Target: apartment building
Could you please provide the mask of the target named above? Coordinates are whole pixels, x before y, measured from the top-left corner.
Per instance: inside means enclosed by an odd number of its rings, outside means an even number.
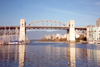
[[[100,42],[100,27],[87,27],[87,41],[93,41]]]

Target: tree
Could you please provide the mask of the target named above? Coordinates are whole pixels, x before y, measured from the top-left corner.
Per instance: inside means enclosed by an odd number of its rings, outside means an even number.
[[[83,37],[82,35],[82,33],[79,38],[81,41]]]

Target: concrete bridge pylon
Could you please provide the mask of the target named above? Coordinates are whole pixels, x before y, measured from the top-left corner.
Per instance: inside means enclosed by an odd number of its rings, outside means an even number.
[[[26,41],[26,30],[25,25],[26,27],[26,23],[25,19],[21,19],[20,22],[20,30],[19,41]]]
[[[70,28],[67,30],[67,42],[75,42],[75,29],[74,24],[74,20],[69,20],[71,21],[67,22],[67,26]]]

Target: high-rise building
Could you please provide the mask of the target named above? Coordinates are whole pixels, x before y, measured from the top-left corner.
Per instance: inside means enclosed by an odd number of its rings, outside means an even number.
[[[100,27],[100,17],[97,21],[96,19],[96,26],[99,27]]]

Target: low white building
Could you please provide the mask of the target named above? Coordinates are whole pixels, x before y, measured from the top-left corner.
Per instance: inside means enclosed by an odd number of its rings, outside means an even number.
[[[47,35],[45,35],[45,38],[48,39],[56,39],[58,36],[58,39],[63,38],[67,38],[67,34],[62,35],[60,34],[53,35],[55,34],[51,35],[53,36]]]
[[[63,38],[67,38],[67,34],[64,34]]]
[[[55,38],[56,37],[57,38],[58,36],[59,40],[61,38],[61,34],[56,34]]]
[[[50,37],[53,39],[55,39],[55,35],[54,34]]]
[[[63,38],[67,38],[67,34],[62,35],[60,34],[56,34],[56,37],[60,38],[58,39]]]
[[[47,39],[51,39],[51,36],[49,35],[45,35],[46,40]]]

